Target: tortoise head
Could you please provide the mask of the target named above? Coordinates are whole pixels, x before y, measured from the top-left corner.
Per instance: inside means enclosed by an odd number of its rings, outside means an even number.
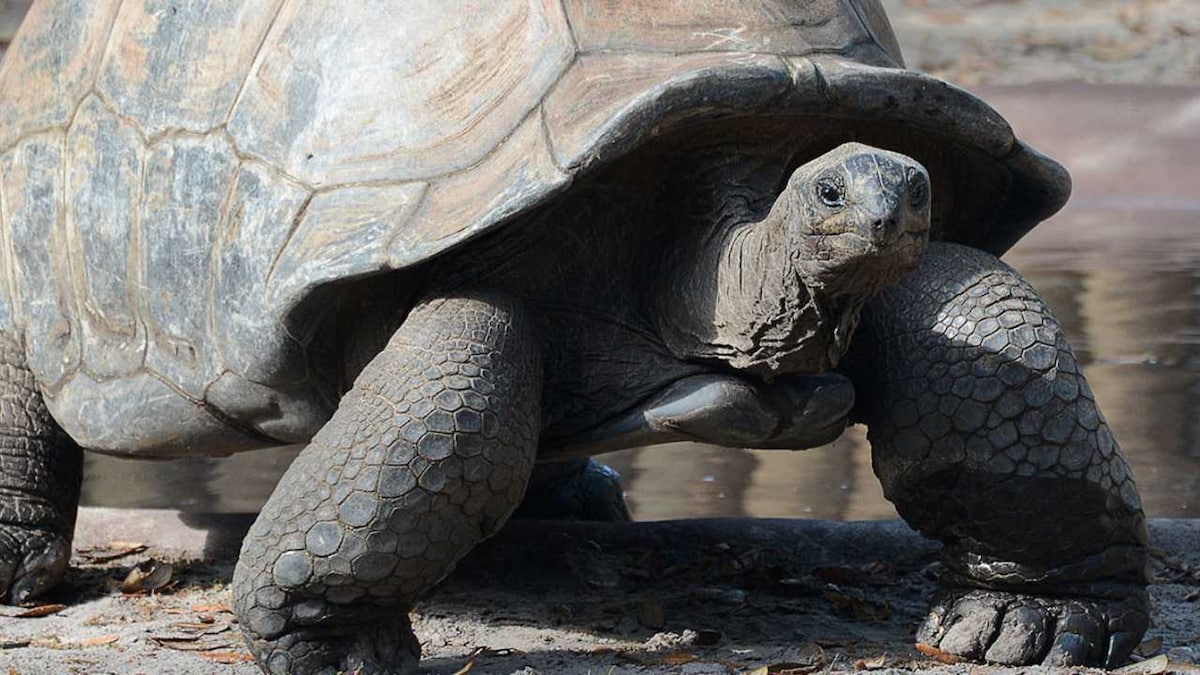
[[[917,267],[928,242],[930,226],[930,180],[924,167],[905,155],[849,142],[801,166],[792,173],[765,217],[713,217],[712,228],[679,247],[663,268],[668,278],[658,295],[656,312],[660,332],[669,349],[680,358],[714,361],[766,377],[779,374],[823,372],[835,366],[848,347],[862,307],[879,289],[896,282]],[[720,203],[741,203],[736,199],[723,199]]]
[[[763,222],[778,221],[787,227],[797,273],[809,288],[868,295],[897,281],[917,266],[928,241],[930,226],[930,179],[923,165],[904,155],[856,143],[846,143],[796,169],[772,211],[780,214]]]

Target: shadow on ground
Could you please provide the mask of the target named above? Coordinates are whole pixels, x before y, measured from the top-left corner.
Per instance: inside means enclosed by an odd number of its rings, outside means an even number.
[[[913,651],[910,638],[937,577],[936,547],[894,520],[848,523],[795,520],[718,519],[621,524],[517,522],[474,552],[416,613],[416,627],[424,646],[426,672],[450,675],[472,663],[471,673],[615,674],[620,673],[746,673],[771,664],[794,663],[794,673],[899,669],[987,673],[1001,669],[939,665]],[[78,532],[75,565],[62,589],[43,601],[51,615],[0,622],[0,663],[18,673],[257,673],[240,641],[227,590],[239,540],[249,517],[184,515],[171,511],[84,509]],[[1200,671],[1200,520],[1154,520],[1151,529],[1155,545],[1155,625],[1142,649],[1143,657],[1169,656],[1132,666],[1144,673]],[[132,568],[150,558],[172,565],[171,585],[154,594],[124,595],[119,588]]]

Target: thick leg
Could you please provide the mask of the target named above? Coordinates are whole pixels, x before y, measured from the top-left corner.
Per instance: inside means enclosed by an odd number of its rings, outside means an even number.
[[[967,658],[1009,664],[1117,664],[1127,656],[1147,627],[1145,522],[1134,482],[1058,325],[1033,289],[1016,272],[990,255],[955,245],[932,245],[919,271],[868,304],[852,360],[862,416],[868,424],[875,470],[887,494],[910,525],[945,543],[943,590],[917,636],[918,641]]]
[[[453,569],[457,561],[479,542],[495,533],[521,501],[533,464],[538,433],[541,372],[537,344],[522,309],[503,297],[480,295],[423,301],[378,356],[365,368],[332,418],[288,469],[245,540],[233,584],[236,611],[259,663],[271,673],[415,673],[420,651],[407,616],[414,602]]]
[[[21,603],[44,592],[59,582],[68,565],[82,478],[82,452],[49,415],[32,374],[26,366],[23,350],[10,336],[0,334],[0,598],[13,603]]]
[[[620,476],[615,470],[590,458],[551,463],[536,464],[524,500],[514,517],[533,519],[556,519],[602,521],[631,521],[620,480]]]

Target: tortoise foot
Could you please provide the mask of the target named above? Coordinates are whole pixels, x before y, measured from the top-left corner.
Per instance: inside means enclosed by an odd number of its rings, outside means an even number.
[[[970,589],[949,589],[937,595],[927,617],[917,633],[917,643],[963,659],[1009,665],[1095,666],[1112,667],[1123,662],[1137,645],[1148,626],[1148,596],[1140,586],[1130,585],[1124,598],[1070,597],[1037,596],[990,590]]]
[[[317,625],[292,625],[292,629],[273,638],[252,640],[249,646],[266,672],[281,675],[334,675],[338,673],[354,673],[364,675],[410,675],[419,672],[420,647],[405,610],[399,607],[377,608],[365,613],[355,611],[353,617],[344,616],[347,608],[310,600],[297,606],[290,615],[307,612],[319,617]]]
[[[620,481],[620,475],[613,469],[592,459],[558,465],[536,465],[530,486],[522,503],[513,517],[529,519],[608,521],[622,522],[631,520]]]
[[[12,604],[20,604],[40,595],[57,585],[67,568],[70,555],[70,537],[46,529],[0,524],[0,598]]]

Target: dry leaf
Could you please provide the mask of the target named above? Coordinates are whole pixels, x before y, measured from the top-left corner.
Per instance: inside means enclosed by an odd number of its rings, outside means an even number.
[[[154,559],[150,559],[137,565],[131,570],[122,584],[121,591],[126,594],[136,594],[156,591],[162,589],[170,583],[175,569],[171,564],[158,561]]]
[[[14,618],[36,618],[48,616],[59,612],[67,608],[67,605],[61,604],[46,604],[33,607],[14,615]]]
[[[200,635],[173,635],[171,636],[150,636],[150,639],[163,647],[178,651],[206,651],[216,649],[225,645],[218,645],[200,642]]]
[[[941,650],[935,647],[921,643],[916,643],[915,648],[924,655],[935,659],[943,663],[950,664],[955,664],[961,662],[962,658],[958,656]]]
[[[104,635],[86,639],[79,643],[82,647],[98,646],[110,644],[117,642],[121,637],[115,633],[110,635]]]
[[[1147,660],[1131,664],[1111,671],[1115,675],[1155,675],[1165,672],[1170,664],[1166,655],[1159,655]]]
[[[1163,645],[1163,641],[1161,637],[1156,637],[1142,642],[1134,649],[1134,653],[1141,657],[1146,658],[1156,655],[1161,651]]]
[[[105,549],[93,549],[85,551],[81,551],[81,554],[91,562],[96,563],[104,563],[137,553],[144,552],[148,547],[144,543],[115,541],[109,543]]]
[[[659,659],[661,665],[672,666],[680,666],[697,661],[698,657],[690,652],[686,651],[677,651],[667,654]]]
[[[858,659],[854,663],[855,670],[872,670],[884,668],[887,664],[887,654],[874,657]]]
[[[867,599],[859,594],[844,593],[833,589],[824,592],[824,597],[833,603],[834,609],[848,615],[856,621],[874,621],[885,620],[890,617],[891,607],[886,601],[880,602]]]
[[[254,657],[248,653],[228,651],[211,651],[198,654],[196,654],[202,658],[221,664],[232,665],[243,663],[250,663],[254,661]]]

